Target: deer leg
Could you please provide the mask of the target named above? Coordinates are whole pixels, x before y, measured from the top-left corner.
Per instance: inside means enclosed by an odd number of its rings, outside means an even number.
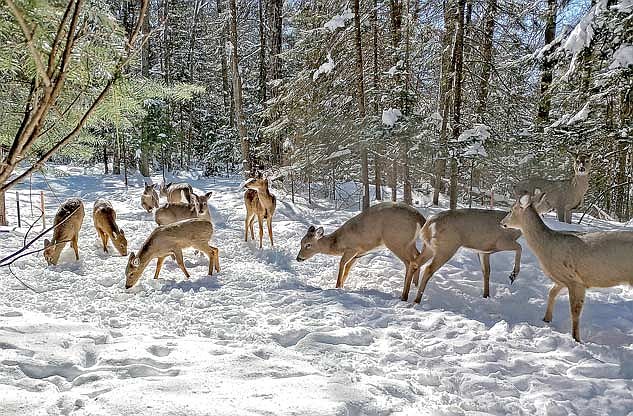
[[[245,242],[248,242],[248,238],[249,224],[250,217],[248,212],[245,218]]]
[[[344,279],[343,277],[347,263],[356,256],[357,253],[353,251],[346,251],[341,258],[339,265],[336,288],[343,288]]]
[[[249,227],[250,225],[251,239],[254,240],[255,240],[254,227],[255,217],[254,213],[250,220]]]
[[[97,229],[99,236],[101,240],[104,252],[106,253],[108,252],[107,247],[107,234],[104,233],[101,229]]]
[[[553,287],[549,291],[547,307],[545,315],[542,321],[549,323],[552,321],[553,309],[555,302],[557,296],[564,286],[556,282]]]
[[[514,240],[502,240],[497,243],[496,247],[496,251],[515,251],[515,257],[513,270],[509,276],[510,281],[512,284],[517,277],[520,271],[520,265],[522,253],[522,248],[520,244]]]
[[[75,234],[72,239],[71,242],[71,244],[75,253],[76,259],[77,260],[79,260],[78,241],[78,234]]]
[[[181,269],[185,275],[188,280],[190,277],[190,275],[185,267],[184,262],[182,251],[178,249],[173,252],[174,256],[175,256],[176,262]]]
[[[271,247],[274,247],[273,241],[272,222],[272,216],[269,215],[266,220],[267,224],[268,232],[271,245]]]
[[[209,246],[213,252],[213,256],[214,260],[213,262],[215,270],[218,272],[220,272],[219,254],[219,250],[218,248],[213,246]]]
[[[572,324],[572,336],[577,342],[581,342],[580,335],[580,317],[584,303],[586,289],[582,286],[577,284],[572,286],[568,287],[569,293],[570,308]]]
[[[489,287],[490,283],[490,253],[479,253],[479,257],[481,265],[483,276],[483,280],[484,288],[483,297],[487,299],[490,295],[490,291]]]
[[[416,287],[419,279],[420,268],[416,266],[415,261],[419,254],[414,241],[407,248],[407,254],[406,258],[401,258],[401,259],[405,265],[405,277],[403,291],[401,295],[401,301],[407,301],[412,279],[415,274],[415,281]]]
[[[358,258],[356,256],[349,260],[345,266],[342,278],[341,288],[344,284],[353,265],[357,262]]]
[[[430,264],[426,266],[423,275],[418,291],[416,296],[415,303],[420,303],[425,289],[429,281],[433,274],[447,262],[454,255],[458,248],[454,248],[449,251],[444,251],[434,250],[435,254]]]
[[[259,228],[259,248],[261,249],[263,245],[263,220],[262,216],[258,214],[257,216]]]
[[[167,256],[157,257],[156,271],[155,269],[154,279],[157,279],[158,277],[164,261],[166,257]]]
[[[572,216],[572,211],[571,209],[569,210],[565,210],[564,215],[564,221],[569,224],[571,224]]]
[[[564,222],[565,220],[565,209],[563,208],[558,208],[556,209],[558,221],[560,222]]]

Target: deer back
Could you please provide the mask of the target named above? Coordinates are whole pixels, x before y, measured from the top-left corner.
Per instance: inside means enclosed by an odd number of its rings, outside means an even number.
[[[158,225],[163,225],[170,224],[177,221],[188,219],[198,218],[198,213],[195,205],[191,204],[178,202],[179,203],[168,203],[157,209],[155,213],[155,220]]]

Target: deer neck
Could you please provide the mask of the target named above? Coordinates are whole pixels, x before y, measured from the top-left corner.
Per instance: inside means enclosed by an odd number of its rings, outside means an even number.
[[[580,175],[576,174],[572,180],[572,185],[574,190],[577,195],[582,196],[585,194],[588,189],[589,185],[589,181],[588,174]]]
[[[325,254],[334,255],[338,255],[342,254],[342,250],[339,249],[336,244],[337,240],[336,236],[334,234],[330,234],[323,237],[317,241],[317,247],[320,253]]]
[[[541,217],[534,208],[535,207],[529,206],[525,211],[523,215],[522,226],[521,230],[528,244],[537,255],[548,250],[548,244],[553,232],[543,221]]]
[[[155,257],[153,251],[150,244],[144,244],[139,251],[136,257],[139,259],[139,266],[138,266],[141,270],[141,272],[145,269],[151,260]]]
[[[273,198],[271,193],[270,193],[268,188],[264,188],[266,189],[260,190],[258,188],[257,192],[259,199],[261,202],[263,206],[268,207],[273,205]]]
[[[66,242],[58,242],[56,239],[55,241],[50,244],[54,244],[54,250],[52,258],[53,260],[53,264],[57,265],[62,251],[64,247]]]

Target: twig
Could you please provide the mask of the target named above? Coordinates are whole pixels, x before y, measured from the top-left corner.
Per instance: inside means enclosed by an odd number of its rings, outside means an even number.
[[[584,217],[588,212],[588,211],[596,205],[607,193],[608,192],[619,187],[633,184],[633,182],[630,181],[628,182],[612,185],[611,187],[607,188],[598,195],[590,205],[586,208],[578,221],[578,224],[582,224],[581,223]]]

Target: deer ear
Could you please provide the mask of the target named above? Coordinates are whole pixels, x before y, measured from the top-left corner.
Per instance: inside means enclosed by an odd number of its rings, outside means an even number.
[[[50,240],[46,239],[44,241],[44,246],[45,248],[50,246],[51,242],[50,244]]]
[[[320,227],[316,229],[315,236],[319,239],[323,236],[324,232],[324,229],[321,227]]]
[[[213,193],[213,191],[210,191],[206,193],[205,195],[208,199]]]
[[[113,232],[113,239],[116,240],[120,237],[118,237],[119,234],[115,232]]]
[[[120,229],[119,232],[120,235],[125,236],[124,230]]]
[[[531,204],[531,200],[530,195],[526,194],[525,194],[519,199],[519,203],[522,209],[527,207]]]

